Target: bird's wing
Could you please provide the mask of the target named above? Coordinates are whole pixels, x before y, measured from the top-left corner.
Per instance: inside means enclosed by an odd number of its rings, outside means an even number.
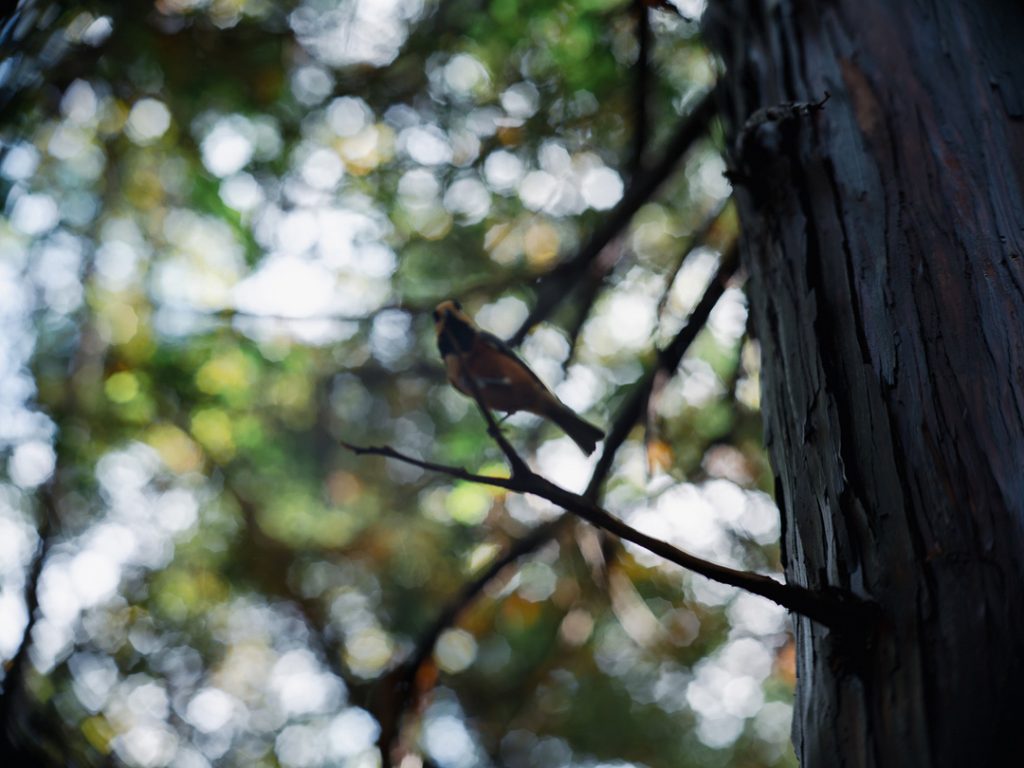
[[[499,352],[512,360],[546,391],[550,391],[547,386],[532,370],[524,361],[519,358],[509,345],[495,335],[485,331],[480,331],[479,334],[482,341],[487,344],[497,349]]]

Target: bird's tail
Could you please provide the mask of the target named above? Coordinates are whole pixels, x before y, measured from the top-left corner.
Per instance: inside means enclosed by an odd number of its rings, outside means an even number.
[[[579,447],[582,451],[588,455],[594,451],[598,442],[604,437],[604,432],[600,429],[581,418],[573,410],[558,401],[552,404],[547,410],[546,415],[560,427]]]

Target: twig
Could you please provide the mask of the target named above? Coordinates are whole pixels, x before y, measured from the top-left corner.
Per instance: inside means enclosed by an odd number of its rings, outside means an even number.
[[[511,478],[503,478],[495,476],[488,476],[471,473],[463,468],[422,460],[396,450],[389,446],[360,446],[344,440],[338,440],[339,444],[358,455],[374,455],[394,459],[419,468],[448,475],[457,479],[505,488],[507,490],[516,490],[516,485]]]
[[[669,561],[717,581],[750,591],[827,626],[847,628],[864,620],[863,605],[850,596],[823,595],[799,586],[784,584],[764,575],[730,568],[707,561],[634,529],[602,508],[593,500],[610,469],[614,454],[642,412],[657,370],[674,371],[725,289],[727,278],[736,269],[737,249],[735,243],[725,255],[716,275],[701,301],[692,313],[689,321],[668,346],[659,353],[657,365],[634,391],[609,435],[587,490],[581,495],[566,490],[532,471],[501,435],[492,416],[479,397],[479,390],[474,387],[474,394],[494,436],[513,465],[513,477],[503,478],[473,474],[464,469],[422,460],[404,454],[388,446],[364,447],[342,442],[344,446],[357,453],[384,456],[460,479],[544,498],[601,529],[633,543]]]
[[[488,426],[488,433],[502,451],[509,463],[511,472],[513,477],[523,473],[530,473],[529,467],[515,449],[505,437],[493,415],[484,402],[477,383],[472,376],[467,375],[465,379],[469,384],[474,399]]]
[[[528,469],[511,479],[474,475],[463,469],[419,460],[388,447],[363,447],[342,443],[358,454],[374,454],[388,457],[453,477],[520,493],[539,496],[599,528],[635,544],[664,559],[700,574],[712,580],[750,591],[826,626],[846,628],[863,621],[863,615],[856,610],[858,603],[851,597],[836,598],[838,594],[826,596],[797,585],[785,584],[765,575],[739,570],[713,563],[686,552],[671,544],[638,531],[582,495],[570,492]]]
[[[445,627],[451,626],[488,583],[510,564],[534,551],[556,535],[574,516],[566,511],[560,517],[536,527],[528,534],[510,546],[506,553],[465,587],[448,603],[428,630],[418,641],[414,652],[397,673],[397,699],[392,702],[393,709],[383,721],[379,743],[386,766],[390,764],[390,754],[399,735],[402,716],[419,693],[412,688],[419,669],[429,657],[438,637]],[[710,309],[721,295],[724,283],[735,269],[735,253],[731,250],[723,261],[723,266],[709,284],[704,297],[667,349],[673,350],[671,355],[658,354],[658,363],[635,387],[629,398],[619,410],[604,442],[602,452],[583,497],[592,502],[596,501],[616,455],[637,420],[653,384],[655,372],[661,370],[668,376],[674,374],[683,355],[709,316]],[[496,484],[508,490],[516,491],[514,479],[500,479],[477,476],[464,469],[442,465],[410,457],[390,447],[360,447],[341,440],[342,445],[358,454],[380,456],[406,462],[427,470],[440,472],[466,481]]]
[[[567,287],[573,285],[586,268],[630,221],[638,209],[647,202],[671,174],[691,145],[701,136],[716,113],[712,90],[700,98],[688,116],[684,118],[657,161],[652,163],[632,179],[618,204],[602,218],[602,222],[573,258],[561,264],[541,279],[537,287],[537,299],[529,315],[508,341],[512,346],[518,345],[533,326],[547,318],[564,297]]]
[[[668,346],[659,352],[656,363],[635,386],[622,408],[620,415],[605,440],[605,448],[596,466],[590,483],[584,494],[587,498],[595,498],[599,487],[609,473],[615,453],[644,412],[652,388],[659,371],[672,372],[676,370],[689,347],[703,328],[712,310],[724,291],[726,284],[737,268],[737,249],[735,243],[724,255],[718,270],[708,286],[701,300],[691,313],[687,322]]]
[[[455,625],[461,615],[472,603],[480,592],[505,569],[516,561],[537,549],[555,536],[564,523],[563,516],[534,527],[527,535],[513,543],[507,550],[464,586],[445,606],[428,629],[418,640],[412,653],[392,677],[396,698],[391,701],[392,709],[382,720],[382,727],[378,742],[385,767],[392,763],[391,754],[399,739],[403,715],[420,694],[415,685],[419,671],[432,655],[437,642],[444,630]]]

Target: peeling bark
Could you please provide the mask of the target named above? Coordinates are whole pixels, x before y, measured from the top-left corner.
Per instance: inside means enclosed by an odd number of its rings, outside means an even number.
[[[783,506],[787,578],[812,589],[841,588],[879,604],[883,617],[880,631],[860,644],[798,618],[798,687],[793,736],[803,766],[978,766],[1018,764],[1024,749],[1024,366],[1024,6],[1017,0],[833,0],[722,0],[708,8],[707,30],[726,67],[722,106],[733,155],[755,326],[763,351],[766,434]],[[770,119],[748,122],[755,111],[795,101],[814,102],[828,92],[832,98],[819,110],[782,109]]]

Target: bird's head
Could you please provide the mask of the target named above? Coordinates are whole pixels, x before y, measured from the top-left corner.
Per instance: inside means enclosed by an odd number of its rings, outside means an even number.
[[[477,331],[473,322],[462,310],[462,306],[456,299],[441,301],[432,312],[439,344],[443,354],[453,348],[468,350]]]
[[[463,313],[461,303],[456,300],[452,299],[440,302],[435,308],[432,314],[435,323],[435,327],[439,332],[446,323],[452,320],[457,320],[463,322],[469,322],[469,318]]]

